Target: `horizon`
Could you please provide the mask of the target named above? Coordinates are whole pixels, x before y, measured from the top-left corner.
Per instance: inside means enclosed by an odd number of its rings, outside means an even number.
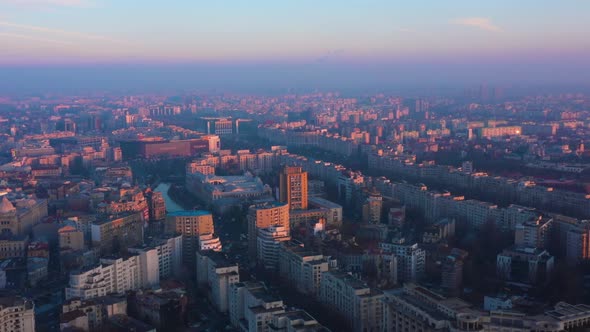
[[[210,84],[213,88],[242,90],[256,83],[263,90],[270,88],[347,89],[356,84],[360,89],[387,89],[398,85],[463,87],[484,82],[491,84],[538,86],[589,85],[590,59],[590,41],[584,33],[590,30],[590,2],[577,0],[553,1],[521,1],[516,4],[504,0],[491,2],[449,1],[442,3],[427,0],[414,3],[379,1],[326,1],[319,4],[310,1],[276,2],[261,0],[244,3],[218,3],[178,1],[164,5],[156,1],[68,0],[0,0],[0,60],[1,90],[14,91],[31,89],[20,82],[23,76],[33,79],[36,90],[69,89],[69,84],[62,82],[64,76],[89,90],[109,87],[77,75],[91,72],[104,80],[127,82],[118,89],[135,88],[135,82],[154,89],[170,87],[169,81],[180,90]]]

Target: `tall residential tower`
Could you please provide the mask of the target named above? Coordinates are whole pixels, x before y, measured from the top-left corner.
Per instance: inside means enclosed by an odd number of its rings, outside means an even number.
[[[289,204],[289,210],[306,210],[308,206],[307,172],[304,172],[301,167],[292,167],[286,166],[280,174],[280,201]]]

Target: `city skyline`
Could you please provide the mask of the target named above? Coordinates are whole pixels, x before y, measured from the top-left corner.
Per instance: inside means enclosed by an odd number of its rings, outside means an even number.
[[[590,136],[590,0],[444,0],[319,0],[216,0],[0,0],[0,332],[67,331],[389,332],[408,331],[471,332],[517,331],[572,332],[590,329]]]

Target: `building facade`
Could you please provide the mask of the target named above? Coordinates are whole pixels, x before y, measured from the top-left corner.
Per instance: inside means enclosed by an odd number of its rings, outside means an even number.
[[[250,206],[247,216],[248,228],[248,249],[250,257],[255,258],[257,257],[258,242],[258,233],[260,229],[267,228],[273,226],[285,227],[288,231],[290,229],[289,218],[289,205],[284,203],[274,202],[268,202]]]
[[[320,292],[319,298],[320,302],[346,319],[351,329],[355,331],[378,332],[383,331],[383,293],[370,287],[358,279],[346,273],[338,271],[322,272]]]
[[[307,172],[303,171],[301,167],[291,167],[287,166],[282,171],[280,175],[280,201],[288,204],[290,210],[306,210],[308,206]]]
[[[143,243],[144,225],[143,214],[139,212],[125,212],[120,214],[112,216],[104,216],[93,222],[91,226],[91,236],[93,247],[99,248],[102,253],[111,253],[119,251],[124,251],[123,249],[128,246],[139,245]]]
[[[213,216],[210,212],[201,210],[197,210],[193,211],[183,211],[168,213],[166,220],[166,232],[181,234],[183,237],[183,262],[189,266],[194,266],[195,258],[195,253],[199,248],[199,236],[202,234],[213,234],[214,232]]]
[[[125,259],[121,258],[102,258],[99,266],[79,272],[72,272],[70,275],[69,286],[65,290],[65,296],[67,300],[74,298],[87,299],[103,296],[114,293],[122,293],[126,291],[139,289],[143,287],[141,274],[140,259],[138,255],[134,255]]]
[[[31,332],[35,331],[35,321],[34,302],[19,296],[0,296],[0,331],[23,332]]]

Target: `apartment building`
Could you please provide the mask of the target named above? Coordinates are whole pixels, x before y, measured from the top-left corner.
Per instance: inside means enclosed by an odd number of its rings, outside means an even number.
[[[0,259],[13,258],[21,257],[25,257],[28,238],[27,236],[16,236],[10,233],[0,233]]]
[[[285,306],[282,300],[269,292],[262,283],[254,282],[240,282],[232,285],[230,291],[230,320],[233,326],[244,332],[269,332],[273,331],[272,326],[274,316],[285,313]]]
[[[289,230],[289,227],[277,226],[270,226],[270,227],[258,229],[257,242],[257,259],[261,266],[270,271],[278,269],[279,258],[279,254],[281,243],[289,241],[291,238]]]
[[[274,332],[295,332],[299,331],[314,332],[329,332],[329,330],[323,326],[313,317],[305,311],[301,310],[293,310],[273,315],[272,320],[269,324],[269,329]]]
[[[180,275],[183,253],[183,240],[182,235],[176,234],[170,234],[148,239],[146,242],[148,247],[152,247],[156,249],[158,256],[158,260],[160,279],[164,279]]]
[[[138,289],[152,285],[144,285],[141,275],[140,259],[139,255],[133,255],[126,258],[101,258],[99,266],[82,271],[78,271],[70,273],[69,287],[65,288],[65,296],[67,300],[74,298],[87,299],[103,296],[114,293],[122,293],[126,291]]]
[[[407,283],[403,288],[385,291],[384,302],[385,311],[383,322],[384,331],[414,331],[495,332],[499,331],[520,332],[536,331],[551,332],[560,332],[588,328],[590,324],[590,306],[584,304],[572,305],[560,302],[543,314],[531,315],[511,310],[502,310],[482,311],[472,308],[470,304],[458,298],[447,298],[418,285]]]
[[[285,227],[287,230],[290,229],[289,218],[289,205],[285,203],[273,202],[267,202],[250,206],[247,216],[248,226],[248,249],[250,257],[255,258],[257,257],[258,242],[258,233],[260,229],[266,228],[273,226]]]
[[[295,287],[301,293],[315,297],[319,296],[321,278],[321,274],[337,267],[336,260],[321,254],[315,253],[307,249],[301,244],[290,242],[285,242],[280,245],[278,264],[280,277]]]
[[[183,236],[182,242],[183,262],[189,266],[194,266],[195,258],[195,253],[199,248],[199,236],[202,234],[214,234],[214,227],[212,214],[208,211],[198,210],[192,210],[190,211],[181,211],[169,213],[166,218],[166,223],[165,228],[166,232],[180,234]]]
[[[139,245],[143,243],[144,227],[143,214],[139,212],[124,212],[117,215],[107,215],[100,217],[91,224],[91,237],[93,247],[98,248],[101,253],[112,253],[116,251],[118,246],[120,249],[129,246]]]
[[[383,331],[383,294],[380,290],[372,289],[363,282],[349,274],[339,271],[329,271],[322,273],[320,287],[319,301],[335,312],[339,313],[342,317],[346,319],[350,328],[355,331],[378,332]]]
[[[239,282],[239,269],[237,263],[230,262],[225,255],[219,252],[211,251],[201,251],[197,253],[197,286],[208,290],[208,295],[218,311],[226,313],[229,309],[229,293],[231,285]]]
[[[0,296],[0,331],[21,332],[31,332],[35,331],[35,310],[34,302],[20,296],[12,295],[7,296]]]
[[[291,167],[287,166],[282,171],[280,175],[280,201],[288,204],[290,210],[306,210],[308,206],[308,191],[307,184],[308,174],[300,167]]]
[[[414,282],[422,277],[425,271],[426,252],[419,247],[417,243],[411,244],[406,243],[404,238],[395,240],[391,243],[381,242],[379,247],[386,253],[391,253],[395,255],[397,262],[398,281],[410,282],[410,281]]]
[[[107,322],[110,316],[127,313],[127,299],[125,295],[120,296],[105,296],[85,300],[76,298],[65,301],[62,306],[62,314],[60,317],[60,330],[75,329],[80,329],[86,331],[100,331]]]

